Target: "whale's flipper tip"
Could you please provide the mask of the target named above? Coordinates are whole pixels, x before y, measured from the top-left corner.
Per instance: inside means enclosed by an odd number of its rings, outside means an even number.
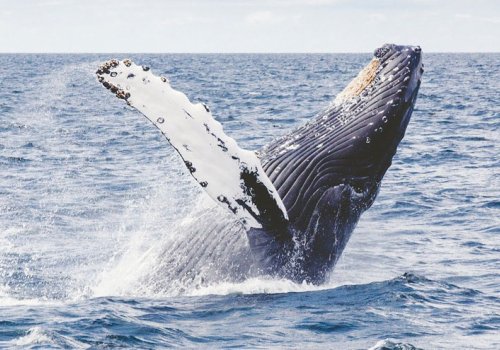
[[[258,158],[254,152],[240,148],[235,140],[225,134],[221,124],[213,118],[210,109],[203,103],[192,104],[184,93],[173,89],[166,78],[154,75],[149,67],[136,65],[130,59],[120,60],[113,59],[102,64],[96,72],[98,81],[106,88],[140,112],[158,128],[183,159],[188,170],[198,183],[214,200],[237,216],[247,228],[283,225],[287,219],[286,210],[276,190],[264,171]]]

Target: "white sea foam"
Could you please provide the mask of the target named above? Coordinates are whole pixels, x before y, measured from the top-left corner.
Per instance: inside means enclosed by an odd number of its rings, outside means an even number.
[[[176,276],[168,275],[168,271],[161,271],[161,264],[166,248],[182,242],[182,247],[191,244],[185,233],[186,228],[197,224],[196,219],[215,206],[213,202],[205,193],[200,193],[194,201],[195,205],[187,215],[178,217],[169,222],[167,227],[151,227],[151,223],[165,223],[165,219],[161,217],[163,215],[162,206],[156,205],[168,198],[169,193],[163,193],[162,195],[153,197],[139,212],[128,218],[144,223],[139,225],[135,231],[129,234],[129,240],[105,265],[91,288],[91,296],[96,297],[114,295],[126,296],[137,295],[152,297],[179,293],[178,289],[168,287],[176,282]],[[169,258],[182,260],[188,258],[181,249],[170,252]],[[199,235],[203,234],[203,227],[199,227]],[[180,284],[179,288],[187,288]],[[173,270],[176,266],[170,266]]]
[[[30,328],[25,335],[11,341],[9,345],[19,347],[41,347],[39,348],[48,347],[59,347],[75,349],[83,349],[91,347],[86,344],[80,342],[68,337],[55,333],[50,332],[45,330],[39,326]]]
[[[20,298],[20,299],[6,295],[0,295],[0,307],[24,306],[60,306],[65,304],[65,301],[61,300],[57,301],[58,300],[50,300],[43,298]]]
[[[193,296],[214,295],[243,294],[274,294],[296,292],[303,292],[327,289],[331,287],[325,285],[317,286],[305,283],[298,284],[286,279],[278,279],[262,277],[257,277],[253,278],[250,278],[242,282],[233,283],[229,282],[223,282],[199,288],[190,291],[186,294]]]
[[[54,344],[53,340],[45,333],[41,327],[33,327],[28,330],[27,334],[19,338],[14,340],[14,345],[19,346],[25,346],[37,344]]]
[[[415,350],[416,348],[412,345],[411,344],[399,343],[394,342],[388,339],[384,339],[386,340],[381,340],[377,342],[374,346],[371,347],[367,350],[392,350],[390,349],[399,350]]]

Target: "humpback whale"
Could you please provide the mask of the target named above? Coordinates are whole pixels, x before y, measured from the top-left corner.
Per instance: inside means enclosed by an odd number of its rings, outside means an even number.
[[[183,93],[173,89],[167,78],[154,75],[149,67],[137,65],[130,60],[111,60],[102,64],[96,71],[98,82],[141,113],[159,129],[183,160],[191,175],[213,200],[232,214],[244,227],[254,263],[262,274],[287,278],[297,282],[322,283],[341,255],[362,213],[370,207],[378,194],[381,182],[404,135],[414,107],[423,71],[421,47],[386,44],[374,51],[373,58],[334,100],[329,106],[304,125],[275,140],[256,153],[239,147],[235,140],[225,134],[221,124],[214,119],[208,105],[201,103],[191,103]]]

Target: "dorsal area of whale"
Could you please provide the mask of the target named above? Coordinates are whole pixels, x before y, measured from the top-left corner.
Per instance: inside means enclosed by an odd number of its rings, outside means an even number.
[[[387,44],[375,51],[373,59],[327,108],[306,124],[267,145],[259,154],[239,148],[235,140],[225,134],[221,125],[212,116],[210,109],[204,104],[192,104],[183,93],[173,89],[166,78],[154,75],[148,67],[139,66],[128,60],[111,60],[100,66],[97,72],[98,80],[107,88],[140,112],[156,126],[179,154],[193,177],[212,199],[228,210],[244,225],[254,258],[263,273],[289,278],[301,282],[321,283],[340,256],[362,212],[369,208],[375,199],[382,179],[389,166],[408,125],[420,84],[423,68],[420,47]]]

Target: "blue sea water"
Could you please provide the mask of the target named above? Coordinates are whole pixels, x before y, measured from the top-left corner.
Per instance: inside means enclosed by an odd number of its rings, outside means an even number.
[[[193,100],[206,102],[225,129],[243,148],[256,149],[308,120],[328,104],[371,58],[368,54],[214,55],[138,55],[0,55],[0,348],[278,348],[329,349],[500,349],[500,54],[424,54],[425,73],[412,120],[373,207],[362,216],[341,260],[323,287],[265,278],[187,284],[155,267],[165,263],[158,251],[171,244],[190,245],[182,233],[191,220],[202,213],[207,197],[191,179],[171,147],[150,123],[99,85],[93,75],[99,63],[113,57],[128,57],[169,78],[173,87],[186,93]],[[203,227],[198,227],[199,239],[203,239]],[[197,269],[190,271],[196,281]]]

